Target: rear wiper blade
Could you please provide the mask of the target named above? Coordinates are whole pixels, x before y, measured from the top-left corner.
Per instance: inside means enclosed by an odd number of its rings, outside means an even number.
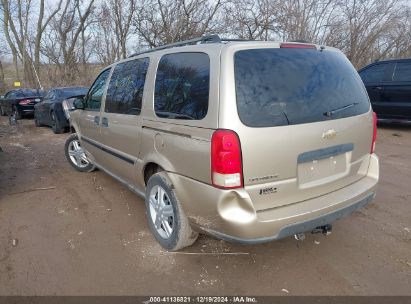
[[[339,108],[334,109],[323,113],[324,116],[330,117],[334,115],[334,114],[339,112],[350,108],[354,106],[360,104],[357,102],[343,106]]]

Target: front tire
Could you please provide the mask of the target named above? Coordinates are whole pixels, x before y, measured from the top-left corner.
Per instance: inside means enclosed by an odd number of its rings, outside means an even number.
[[[95,167],[90,161],[87,157],[84,150],[82,149],[81,144],[78,137],[76,133],[69,135],[66,141],[65,146],[65,154],[67,159],[73,168],[74,168],[78,171],[83,172],[89,172],[94,171]]]
[[[160,172],[151,176],[147,185],[145,198],[147,217],[150,229],[161,246],[170,251],[176,251],[193,244],[198,237],[198,233],[192,230],[189,222],[175,193],[174,188],[167,176],[165,172]]]

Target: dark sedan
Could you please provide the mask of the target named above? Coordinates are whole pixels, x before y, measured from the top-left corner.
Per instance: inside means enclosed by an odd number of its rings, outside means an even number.
[[[81,87],[67,87],[63,88],[55,88],[50,90],[44,98],[44,100],[36,105],[34,113],[35,123],[36,126],[40,126],[44,125],[51,126],[54,133],[58,134],[63,132],[69,128],[69,122],[66,117],[62,104],[63,101],[70,98],[78,96],[84,96],[87,92],[89,88]]]
[[[35,89],[15,89],[6,93],[0,100],[0,112],[1,116],[15,114],[16,119],[20,119],[24,116],[33,115],[34,111],[34,105],[41,101],[45,93],[41,90]]]

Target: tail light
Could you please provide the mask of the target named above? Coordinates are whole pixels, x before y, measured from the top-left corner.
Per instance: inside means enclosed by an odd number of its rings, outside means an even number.
[[[281,43],[280,46],[280,48],[286,48],[303,49],[316,49],[316,46],[312,44],[293,43],[292,43]]]
[[[18,103],[21,105],[26,105],[32,102],[32,100],[30,99],[25,99],[23,100],[22,100]]]
[[[375,149],[377,134],[377,116],[375,112],[373,112],[373,129],[372,142],[370,154],[374,153]]]
[[[211,144],[211,166],[212,182],[214,186],[225,189],[239,188],[243,186],[242,161],[240,142],[238,136],[234,131],[228,130],[218,130],[213,133]]]

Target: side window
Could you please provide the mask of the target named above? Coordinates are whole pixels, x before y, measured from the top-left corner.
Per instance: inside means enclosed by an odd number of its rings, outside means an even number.
[[[16,95],[15,91],[10,91],[12,92],[8,92],[5,96],[5,98],[12,99],[10,98],[15,98],[16,96]]]
[[[53,99],[55,96],[55,91],[50,91],[46,96],[44,99],[46,103],[51,103]]]
[[[208,111],[209,95],[210,62],[208,54],[203,53],[177,53],[163,56],[160,60],[156,76],[154,106],[156,115],[159,117],[175,119],[184,119],[199,120],[205,117]]]
[[[105,87],[106,82],[110,72],[109,68],[101,73],[100,74],[95,81],[91,87],[87,95],[86,96],[86,109],[93,110],[99,110],[101,105],[101,102]]]
[[[360,75],[364,83],[381,82],[384,80],[384,76],[387,68],[388,68],[388,64],[384,63],[386,64],[380,64],[374,65],[360,72]]]
[[[50,91],[45,95],[44,100],[50,99],[52,95],[52,91]]]
[[[398,62],[396,65],[393,78],[394,81],[411,82],[411,61],[407,62]]]
[[[139,115],[141,111],[145,80],[149,63],[149,58],[144,58],[121,63],[116,66],[111,77],[106,96],[105,107],[105,112],[110,113],[117,113],[135,115]]]

